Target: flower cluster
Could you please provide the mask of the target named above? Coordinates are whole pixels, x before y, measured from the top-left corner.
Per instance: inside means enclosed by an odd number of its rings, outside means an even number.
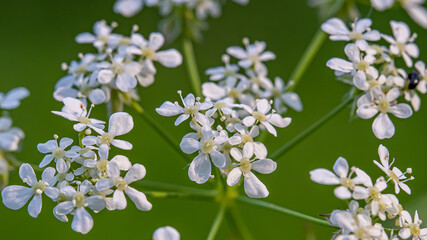
[[[275,53],[265,50],[266,46],[265,42],[258,42],[250,43],[246,37],[243,41],[244,48],[237,46],[228,47],[227,54],[221,56],[225,66],[214,67],[206,70],[206,73],[211,81],[203,84],[202,88],[204,96],[216,101],[226,101],[244,104],[254,108],[256,104],[256,99],[263,98],[274,101],[274,108],[278,113],[283,114],[287,112],[287,106],[296,111],[302,111],[303,107],[300,98],[297,93],[288,90],[293,84],[292,80],[287,84],[279,77],[275,77],[273,82],[268,76],[268,70],[264,62],[276,59]],[[230,63],[230,55],[238,60],[237,64]]]
[[[140,12],[144,6],[151,7],[156,7],[159,9],[159,13],[164,19],[159,23],[159,27],[169,40],[177,38],[182,32],[186,32],[196,39],[201,38],[201,31],[207,28],[207,24],[206,19],[209,17],[218,18],[222,12],[222,5],[226,2],[219,0],[117,0],[114,6],[114,11],[126,17],[131,17]],[[250,0],[232,0],[235,2],[242,5],[248,4]],[[188,28],[185,30],[182,28],[184,27]]]
[[[252,170],[264,174],[272,173],[276,168],[276,163],[272,160],[267,158],[267,150],[263,143],[253,140],[259,135],[260,125],[276,137],[277,133],[275,127],[284,128],[290,124],[291,119],[282,117],[273,110],[269,101],[265,99],[256,100],[255,108],[242,104],[237,104],[225,100],[200,102],[200,98],[195,98],[193,94],[189,94],[182,99],[183,107],[177,102],[173,103],[169,101],[163,103],[156,111],[163,116],[179,116],[174,124],[177,125],[190,118],[190,126],[194,131],[184,136],[180,144],[182,151],[188,154],[198,153],[190,165],[188,171],[189,178],[199,184],[207,182],[212,176],[211,163],[227,176],[227,184],[232,186],[240,182],[242,174],[244,178],[244,185],[247,195],[254,198],[260,198],[267,197],[269,193],[264,184],[253,174]]]
[[[24,137],[24,133],[21,129],[17,127],[13,127],[13,122],[7,111],[18,108],[21,100],[29,96],[29,92],[26,88],[21,87],[10,90],[7,94],[0,93],[0,174],[2,185],[5,186],[8,184],[8,177],[9,169],[14,165],[9,163],[13,163],[15,158],[9,153],[14,152],[19,150],[19,146],[21,141]]]
[[[419,25],[425,29],[427,28],[427,9],[423,6],[425,6],[425,0],[370,0],[370,4],[372,8],[378,11],[384,11],[396,6],[405,10],[412,19]],[[325,19],[336,16],[341,16],[350,19],[357,19],[362,17],[358,9],[356,2],[335,0],[309,0],[309,5],[319,8],[319,14],[322,19]]]
[[[42,194],[48,197],[58,204],[53,210],[54,216],[61,221],[68,222],[68,215],[73,215],[72,229],[83,234],[89,233],[93,226],[93,220],[89,211],[99,212],[105,208],[109,210],[121,210],[126,208],[127,204],[125,194],[133,201],[139,210],[146,211],[151,210],[151,205],[143,193],[130,186],[133,182],[143,179],[146,173],[145,167],[140,164],[132,164],[126,156],[120,155],[109,157],[109,151],[112,146],[121,149],[128,150],[132,149],[132,144],[126,141],[117,139],[121,135],[127,134],[133,127],[133,118],[127,113],[121,111],[110,116],[108,130],[104,130],[105,122],[89,117],[90,113],[82,101],[71,98],[65,98],[62,111],[54,111],[53,113],[75,122],[74,129],[78,132],[79,138],[78,144],[73,145],[73,139],[65,137],[60,139],[56,134],[53,140],[38,144],[37,148],[41,153],[46,154],[38,166],[44,170],[39,181],[32,167],[28,164],[22,164],[19,170],[19,176],[28,187],[15,185],[6,187],[2,192],[2,199],[6,207],[16,210],[21,208],[32,198],[28,206],[28,213],[35,218],[40,214],[42,207]]]
[[[409,27],[403,22],[390,21],[393,36],[387,35],[371,29],[372,21],[368,18],[356,20],[349,30],[343,21],[337,18],[331,18],[322,25],[322,29],[329,34],[331,40],[340,41],[351,41],[345,47],[344,51],[349,59],[332,58],[327,62],[327,66],[334,70],[338,79],[352,85],[362,93],[357,102],[357,116],[364,119],[369,119],[377,115],[372,126],[375,136],[380,139],[391,138],[395,132],[395,128],[388,115],[389,113],[399,118],[407,118],[420,108],[421,101],[418,93],[426,94],[427,73],[424,62],[417,61],[414,68],[413,60],[419,56],[419,49],[414,42],[417,34],[411,34]],[[383,39],[386,45],[376,42]],[[399,101],[405,101],[409,103],[399,103]]]
[[[138,83],[145,88],[154,82],[154,77],[157,71],[154,63],[157,62],[166,67],[172,68],[179,66],[182,62],[182,56],[176,49],[162,50],[158,50],[164,45],[164,38],[162,34],[158,33],[151,33],[147,39],[137,32],[138,27],[134,26],[130,37],[125,36],[112,32],[117,25],[116,23],[109,25],[104,21],[99,21],[94,24],[93,33],[85,32],[75,36],[78,43],[86,43],[91,44],[97,49],[96,53],[79,54],[80,59],[76,61],[72,61],[69,65],[63,63],[63,68],[68,71],[68,74],[59,80],[55,87],[54,98],[58,101],[63,101],[64,98],[70,97],[82,100],[86,104],[88,99],[91,103],[96,104],[111,102],[111,100],[119,100],[121,105],[125,103],[129,104],[134,100],[139,98],[136,89]]]
[[[413,219],[409,212],[405,210],[399,202],[397,195],[402,190],[408,194],[412,193],[406,182],[415,178],[405,176],[413,171],[409,168],[403,173],[398,167],[393,166],[394,160],[390,163],[390,157],[388,149],[381,144],[378,149],[380,161],[373,161],[383,172],[386,176],[381,176],[372,182],[371,177],[362,170],[356,167],[349,168],[347,161],[341,157],[336,161],[333,167],[333,172],[326,169],[317,169],[310,172],[311,178],[314,182],[326,185],[336,185],[334,192],[335,196],[340,199],[351,200],[347,210],[334,210],[329,217],[330,224],[341,229],[333,239],[361,239],[365,240],[374,239],[393,239],[393,240],[410,238],[415,240],[427,238],[427,228],[420,229],[421,222],[416,211]],[[389,220],[393,220],[397,229],[392,229],[386,228],[384,224]],[[394,186],[394,191],[387,193],[387,189],[390,185]]]

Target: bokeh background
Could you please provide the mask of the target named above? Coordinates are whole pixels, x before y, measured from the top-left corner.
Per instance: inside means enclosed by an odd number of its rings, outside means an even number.
[[[50,110],[60,110],[63,105],[53,99],[52,94],[55,82],[65,74],[60,68],[61,63],[76,59],[79,52],[95,51],[92,46],[75,44],[74,38],[78,33],[92,30],[93,23],[98,20],[117,21],[119,25],[118,32],[129,35],[132,24],[139,24],[142,33],[146,35],[156,30],[157,23],[160,19],[156,10],[146,8],[135,17],[128,19],[113,13],[112,8],[114,0],[31,0],[0,1],[0,91],[4,92],[18,86],[26,86],[31,92],[31,96],[23,102],[20,108],[11,112],[15,125],[21,127],[26,133],[22,152],[16,154],[21,161],[38,164],[44,156],[36,150],[37,143],[44,142],[52,138],[53,134],[77,138],[70,122],[52,114]],[[260,178],[270,189],[270,195],[266,200],[313,216],[328,213],[337,208],[343,208],[344,204],[333,196],[333,188],[315,184],[309,180],[309,170],[321,167],[331,168],[335,160],[340,156],[347,158],[351,165],[356,165],[375,177],[382,173],[371,161],[378,158],[377,149],[380,142],[388,147],[399,168],[412,167],[416,180],[409,183],[413,191],[413,195],[399,194],[400,201],[409,209],[419,208],[421,218],[427,218],[427,159],[426,154],[427,104],[423,103],[420,111],[407,120],[393,119],[397,129],[394,139],[381,141],[375,138],[371,130],[371,120],[349,120],[350,108],[344,111],[280,159],[276,173]],[[192,200],[166,199],[149,199],[154,206],[151,212],[140,212],[131,203],[125,211],[102,212],[93,215],[95,223],[93,230],[86,236],[71,231],[70,224],[59,222],[52,214],[53,204],[45,197],[43,204],[43,210],[38,219],[31,218],[25,208],[17,211],[10,210],[0,203],[0,233],[2,239],[114,239],[118,238],[141,239],[150,239],[154,230],[160,226],[171,225],[179,230],[183,239],[205,239],[219,207],[215,203]],[[268,63],[270,77],[279,76],[287,79],[306,46],[320,25],[315,11],[304,1],[252,0],[246,8],[229,2],[226,6],[220,19],[210,19],[210,28],[205,34],[205,39],[195,46],[196,55],[201,73],[208,67],[221,65],[221,56],[229,45],[241,45],[241,39],[246,36],[253,40],[267,41],[268,49],[276,53],[278,60]],[[325,67],[326,61],[333,56],[343,57],[344,43],[327,41],[315,58],[297,89],[304,104],[304,111],[300,113],[290,112],[293,121],[290,127],[279,131],[279,138],[269,137],[265,143],[270,153],[314,122],[340,102],[348,87],[334,79],[333,72]],[[148,173],[145,179],[209,189],[209,184],[200,187],[187,178],[187,167],[177,154],[131,109],[127,109],[134,117],[136,128],[124,138],[135,144],[131,152],[120,152],[130,157],[131,161],[145,164]],[[255,239],[330,239],[332,229],[311,225],[285,215],[251,206],[239,205],[239,210]],[[146,89],[140,89],[141,104],[173,135],[179,140],[188,130],[188,126],[173,127],[173,119],[157,116],[153,110],[164,101],[177,99],[176,90],[181,89],[185,93],[191,91],[185,65],[175,69],[167,69],[159,66],[155,84]],[[390,34],[388,21],[392,19],[406,21],[418,35],[417,42],[421,51],[421,59],[426,60],[427,48],[427,32],[419,27],[401,10],[394,10],[384,13],[373,12],[374,28]],[[222,226],[217,239],[233,239],[226,221]],[[104,107],[96,107],[92,116],[106,120]],[[16,172],[11,172],[11,184],[21,184]],[[167,46],[182,50],[180,42]],[[368,9],[362,9],[362,14],[366,15]],[[202,75],[203,82],[208,79]]]

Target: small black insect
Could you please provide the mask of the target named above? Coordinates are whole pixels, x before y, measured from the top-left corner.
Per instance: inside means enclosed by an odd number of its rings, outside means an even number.
[[[417,71],[413,70],[415,71],[411,71],[413,72],[409,74],[408,75],[407,79],[409,83],[407,88],[411,90],[416,88],[420,81],[420,76]]]

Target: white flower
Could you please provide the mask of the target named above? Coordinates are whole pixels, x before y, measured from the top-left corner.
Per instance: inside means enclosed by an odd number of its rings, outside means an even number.
[[[338,58],[333,58],[327,61],[327,66],[336,71],[343,73],[350,73],[353,77],[353,84],[358,88],[362,90],[369,90],[369,84],[367,80],[377,79],[379,74],[377,69],[371,66],[375,61],[375,57],[373,55],[367,54],[365,56],[361,55],[359,48],[354,44],[347,44],[344,51],[350,61],[348,61]]]
[[[98,21],[94,24],[93,29],[94,34],[87,32],[81,33],[77,35],[75,39],[77,43],[92,43],[94,47],[98,49],[98,51],[102,51],[111,41],[118,37],[116,34],[112,34],[113,27],[107,25],[105,20],[100,20],[102,21]]]
[[[124,92],[128,92],[133,89],[137,86],[137,81],[136,76],[141,70],[141,66],[138,62],[132,61],[127,61],[123,55],[118,54],[111,58],[112,63],[107,62],[103,62],[103,63],[99,65],[103,69],[99,71],[98,76],[98,82],[102,84],[108,84],[113,83],[120,91]]]
[[[422,93],[424,94],[427,93],[427,70],[424,62],[422,61],[417,61],[415,64],[415,68],[416,68],[420,76],[419,82],[417,86],[417,90]]]
[[[397,214],[398,210],[397,208],[398,204],[398,200],[394,195],[390,194],[382,194],[381,192],[387,188],[387,183],[383,177],[379,177],[376,182],[374,186],[370,181],[366,188],[359,186],[355,186],[353,194],[353,198],[359,200],[365,200],[370,205],[368,205],[373,216],[378,216],[382,221],[386,221],[386,211],[388,211],[393,215]]]
[[[412,240],[423,240],[427,239],[427,228],[422,228],[421,230],[420,226],[422,223],[418,216],[418,212],[416,211],[415,210],[414,221],[412,221],[412,218],[408,211],[402,211],[402,215],[403,219],[404,222],[403,227],[399,232],[399,236],[404,239],[409,239],[412,235]]]
[[[287,86],[284,82],[280,77],[276,77],[274,81],[274,85],[271,89],[267,89],[261,96],[266,98],[271,96],[274,97],[274,101],[273,99],[274,105],[276,110],[280,113],[286,112],[287,108],[283,105],[286,105],[290,107],[296,111],[300,112],[303,110],[303,106],[300,98],[298,94],[294,92],[286,92],[287,88],[289,88],[294,83],[290,82]]]
[[[233,168],[228,175],[227,179],[227,183],[230,187],[238,183],[243,173],[244,179],[244,188],[247,195],[252,198],[263,198],[268,197],[269,193],[266,187],[251,171],[252,170],[256,171],[263,174],[269,174],[275,171],[277,167],[277,163],[272,160],[266,158],[266,152],[261,154],[254,151],[254,144],[249,142],[244,145],[242,152],[236,148],[231,149],[230,153],[233,157],[239,163],[233,164]],[[255,153],[256,157],[255,159],[251,159]]]
[[[352,31],[350,31],[342,20],[338,18],[331,18],[321,25],[322,30],[329,34],[330,34],[330,39],[336,41],[355,41],[357,46],[359,47],[368,45],[366,41],[377,41],[381,39],[380,33],[376,30],[371,30],[370,27],[372,24],[372,20],[368,18],[364,18],[356,20],[352,25]]]
[[[219,17],[221,14],[221,7],[220,3],[214,0],[187,0],[187,4],[190,9],[195,9],[196,13],[198,19],[205,20],[208,16],[209,15],[213,17]]]
[[[393,6],[395,0],[371,0],[371,3],[374,8],[379,11],[383,11]]]
[[[91,230],[93,226],[93,220],[90,214],[85,208],[88,207],[94,211],[98,212],[105,208],[106,203],[103,197],[99,195],[92,196],[88,197],[86,196],[92,188],[92,184],[87,180],[86,180],[78,186],[78,192],[72,186],[66,186],[61,189],[70,200],[59,203],[54,209],[55,215],[60,216],[64,216],[71,213],[74,213],[73,221],[71,226],[74,231],[79,232],[83,234],[87,234]],[[68,219],[66,218],[63,220],[68,221]]]
[[[200,120],[205,117],[198,111],[210,109],[214,105],[210,102],[206,102],[200,103],[198,99],[196,99],[193,94],[189,94],[184,98],[182,98],[181,91],[177,91],[180,96],[184,107],[181,107],[177,102],[173,103],[169,101],[164,102],[159,108],[156,108],[156,112],[161,115],[166,117],[180,115],[175,122],[175,126],[177,126],[181,123],[189,118],[190,116]]]
[[[65,149],[73,143],[73,140],[69,138],[62,138],[58,144],[58,139],[55,134],[55,140],[50,140],[44,143],[39,143],[37,146],[38,151],[42,153],[51,153],[45,156],[39,165],[40,168],[43,168],[49,164],[53,159],[56,163],[56,168],[59,173],[64,173],[68,171],[70,164],[65,158],[74,156],[73,151],[65,151]]]
[[[240,69],[238,65],[234,64],[230,64],[230,58],[228,55],[224,54],[222,57],[222,59],[226,66],[222,66],[210,68],[205,71],[205,75],[209,75],[209,79],[212,81],[224,81],[229,85],[235,85],[236,81],[239,79],[243,79],[246,77],[243,75],[238,73]]]
[[[114,5],[114,12],[118,13],[126,17],[131,17],[133,16],[142,10],[143,6],[143,0],[117,0],[115,4]]]
[[[409,180],[413,180],[414,178],[412,177],[408,179],[406,178],[405,174],[411,172],[411,169],[407,169],[410,170],[404,173],[403,173],[396,167],[391,168],[394,161],[390,164],[389,163],[390,156],[387,148],[381,144],[378,149],[378,153],[380,158],[380,163],[375,160],[374,159],[374,163],[389,177],[388,181],[391,180],[394,182],[395,186],[395,192],[397,195],[400,191],[400,188],[404,191],[409,194],[411,194],[411,190],[407,184],[404,183]]]
[[[156,230],[153,234],[153,240],[180,240],[180,235],[178,231],[172,227],[168,226],[164,226],[166,227],[161,227]]]
[[[287,127],[291,122],[291,118],[287,117],[283,119],[279,114],[273,113],[268,113],[271,109],[270,103],[265,99],[257,100],[255,110],[245,105],[242,107],[252,115],[248,116],[243,119],[244,126],[251,126],[258,122],[265,126],[268,131],[275,136],[277,136],[277,132],[273,125],[282,128]]]
[[[416,37],[415,33],[412,36],[409,28],[407,24],[403,22],[391,21],[390,24],[393,32],[394,38],[388,35],[382,34],[382,36],[385,40],[391,44],[390,49],[390,53],[398,56],[402,56],[405,62],[408,67],[413,67],[413,62],[411,58],[418,58],[419,54],[419,50],[417,45],[413,43]]]
[[[9,91],[8,93],[4,94],[5,93],[0,93],[0,109],[4,109],[8,110],[17,108],[20,104],[20,101],[25,98],[29,96],[30,92],[25,88],[23,87],[19,87]]]
[[[397,104],[396,99],[400,96],[400,91],[396,88],[392,89],[385,94],[380,87],[377,86],[373,88],[368,93],[359,98],[357,102],[357,106],[358,108],[356,112],[358,116],[364,119],[369,119],[375,116],[379,112],[373,123],[372,128],[375,135],[378,139],[391,138],[394,134],[395,128],[392,122],[388,116],[388,113],[392,113],[396,117],[405,119],[411,116],[413,112],[411,108],[408,104],[404,103]]]
[[[341,228],[344,233],[335,238],[337,240],[354,240],[359,239],[364,240],[379,239],[382,233],[382,228],[380,224],[372,225],[372,220],[369,213],[364,212],[360,214],[354,215],[347,211],[343,211],[337,210],[332,212],[330,220],[332,222],[337,226]]]
[[[22,164],[19,170],[19,175],[23,182],[29,185],[30,188],[22,186],[15,185],[6,187],[2,192],[2,197],[4,205],[9,208],[15,210],[22,208],[28,201],[32,196],[34,196],[28,206],[28,211],[29,215],[35,218],[40,214],[42,206],[42,194],[45,193],[49,198],[53,199],[57,198],[59,194],[59,190],[51,186],[55,184],[56,180],[54,177],[55,172],[54,168],[49,167],[44,170],[42,174],[42,179],[38,182],[32,166],[26,163]]]
[[[18,150],[20,141],[24,138],[24,134],[22,130],[16,127],[12,127],[12,120],[10,117],[4,116],[0,118],[0,150],[10,151],[14,151]]]
[[[355,189],[356,185],[360,184],[367,185],[371,184],[371,180],[369,176],[362,170],[358,168],[353,167],[349,174],[349,167],[345,158],[339,157],[335,163],[333,167],[334,173],[329,170],[321,168],[310,171],[311,180],[317,183],[327,185],[340,185],[333,191],[337,198],[344,199],[350,199],[352,195],[350,191]],[[356,177],[352,178],[353,173],[356,173]]]
[[[149,203],[145,195],[145,194],[129,186],[129,184],[142,179],[146,175],[146,170],[144,166],[140,164],[135,164],[131,167],[123,179],[120,175],[120,167],[118,163],[114,161],[110,161],[107,165],[107,170],[109,179],[101,179],[97,182],[95,186],[98,191],[104,191],[113,187],[117,187],[113,195],[114,208],[120,210],[126,209],[127,203],[124,193],[133,201],[138,209],[143,211],[147,211],[151,210],[152,206],[150,202]]]
[[[242,47],[234,46],[230,47],[226,50],[228,54],[238,59],[240,59],[238,63],[240,66],[246,69],[253,66],[255,70],[263,69],[264,72],[266,68],[263,62],[276,59],[275,54],[269,51],[265,51],[266,46],[265,42],[260,42],[256,41],[252,44],[249,44],[249,40],[245,38],[243,42],[245,46],[245,49],[241,48]]]
[[[157,51],[163,46],[165,39],[161,33],[151,33],[148,40],[144,39],[142,35],[137,33],[133,33],[131,37],[131,42],[133,46],[127,47],[127,53],[138,55],[142,55],[144,58],[143,63],[145,70],[153,74],[156,74],[156,69],[153,64],[153,61],[157,61],[166,67],[173,68],[178,66],[182,64],[182,56],[176,49],[172,49],[161,51]],[[143,85],[143,83],[140,84]]]
[[[72,75],[68,75],[60,79],[55,86],[55,90],[53,94],[54,98],[58,101],[63,101],[66,97],[77,98],[83,101],[86,104],[88,98],[93,104],[99,104],[103,103],[109,99],[107,92],[104,87],[98,88],[100,85],[97,78],[99,72],[95,72],[89,77],[85,77],[77,81],[76,81]],[[74,86],[77,88],[75,90]]]
[[[110,144],[118,148],[126,150],[131,150],[133,146],[130,142],[122,140],[115,139],[115,137],[123,135],[129,133],[133,128],[134,124],[132,116],[130,114],[123,112],[119,112],[111,115],[109,121],[109,125],[108,132],[105,132],[102,130],[99,132],[101,135],[97,137],[93,136],[87,136],[82,140],[83,144],[87,146],[98,145],[99,147],[99,156],[107,156],[110,149]]]
[[[98,132],[104,128],[105,122],[93,118],[89,118],[90,110],[88,112],[86,107],[84,103],[79,100],[72,98],[66,98],[63,100],[64,106],[61,112],[57,111],[51,111],[55,114],[63,117],[71,121],[79,122],[72,127],[79,133],[89,127]]]
[[[226,159],[224,155],[219,151],[221,148],[221,144],[225,143],[228,139],[226,131],[222,130],[221,132],[213,131],[210,127],[204,126],[201,131],[203,138],[198,142],[198,134],[188,134],[184,136],[180,144],[182,151],[187,154],[191,154],[199,150],[199,154],[194,158],[189,167],[188,172],[189,178],[199,184],[205,183],[209,178],[211,174],[211,159],[215,166],[219,168],[223,168],[226,164]]]

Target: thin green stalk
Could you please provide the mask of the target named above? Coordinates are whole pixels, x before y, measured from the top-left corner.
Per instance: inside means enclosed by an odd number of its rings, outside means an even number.
[[[289,141],[270,155],[271,158],[276,160],[276,161],[282,156],[307,137],[313,133],[331,119],[340,112],[348,105],[353,101],[353,97],[348,97],[342,102],[328,113],[325,115],[320,119],[295,137]]]
[[[227,220],[231,226],[232,229],[236,229],[238,234],[239,234],[239,239],[248,240],[253,240],[253,238],[249,230],[241,217],[239,212],[236,206],[233,206],[228,209],[226,217],[227,217]]]
[[[313,217],[296,211],[292,210],[270,203],[260,200],[253,199],[243,196],[238,196],[237,200],[243,203],[244,203],[261,207],[277,211],[300,219],[320,225],[334,228],[336,227],[329,225],[328,221]]]
[[[324,42],[327,36],[327,34],[325,33],[319,28],[312,40],[307,47],[302,57],[297,64],[289,79],[289,81],[293,81],[293,85],[289,87],[288,91],[292,91],[294,90],[309,66],[313,58],[316,54]]]
[[[183,50],[188,72],[192,86],[193,89],[195,93],[198,97],[202,97],[201,87],[201,83],[197,65],[194,52],[193,44],[191,40],[192,39],[186,38],[184,39],[183,40]]]
[[[208,236],[207,239],[208,240],[214,240],[217,233],[224,218],[225,212],[227,208],[227,207],[225,204],[221,204],[219,211],[214,221]]]
[[[179,143],[175,141],[175,138],[170,135],[165,129],[165,128],[161,126],[153,119],[151,115],[142,108],[137,102],[133,102],[132,105],[133,109],[135,109],[144,120],[159,134],[173,149],[184,159],[186,163],[190,162],[191,160],[188,155],[183,152],[182,151],[179,146]]]
[[[138,184],[143,187],[152,188],[158,190],[186,193],[196,195],[204,196],[217,195],[217,191],[215,190],[210,190],[195,188],[184,186],[172,184],[158,182],[143,180],[145,181],[139,181],[134,183]]]
[[[195,194],[195,193],[175,192],[152,191],[143,191],[146,195],[155,198],[175,198],[184,199],[205,200],[211,200],[215,198],[217,193],[217,192],[212,190],[208,192],[204,193],[203,192]]]

